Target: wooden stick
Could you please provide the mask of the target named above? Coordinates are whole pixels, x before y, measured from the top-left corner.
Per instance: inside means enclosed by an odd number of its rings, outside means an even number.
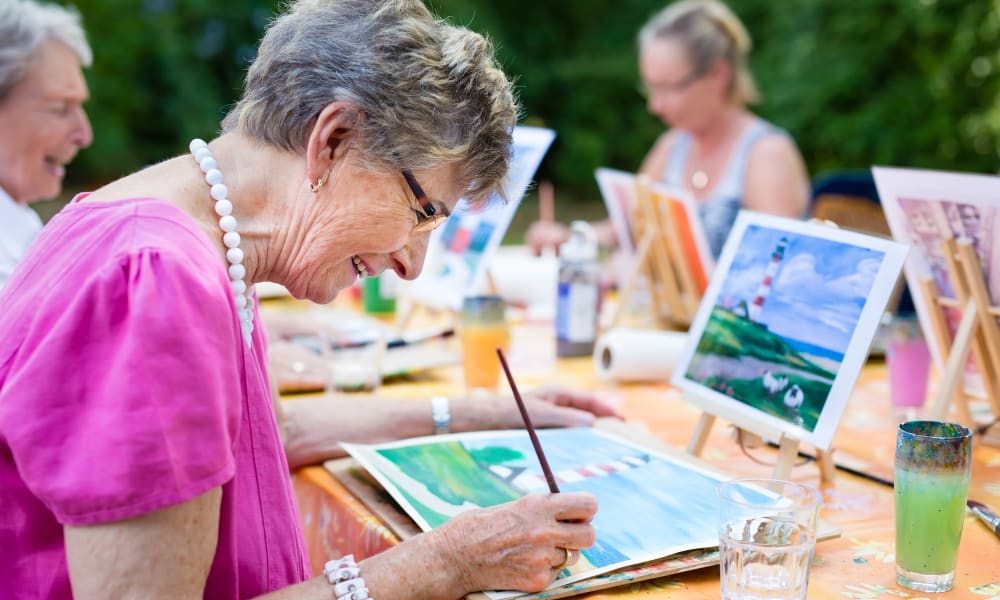
[[[971,345],[973,331],[977,320],[976,315],[976,307],[975,303],[969,303],[964,311],[942,373],[942,380],[934,403],[931,408],[930,418],[937,420],[942,420],[946,417],[948,405],[958,389],[964,372],[964,368]],[[962,421],[970,424],[971,418],[968,407],[964,399],[955,403]]]
[[[519,409],[523,420],[551,493],[560,493],[554,476],[548,463],[543,451],[535,429],[532,424],[528,413],[513,378],[502,349],[498,347],[496,351]]]
[[[687,447],[687,452],[695,456],[700,456],[702,452],[716,418],[715,415],[703,411]]]
[[[551,223],[555,221],[555,216],[554,185],[549,181],[542,181],[539,185],[538,189],[539,207],[539,221],[546,223]]]
[[[990,300],[982,274],[982,268],[977,254],[970,241],[964,240],[957,244],[958,256],[967,285],[968,292],[976,306],[979,317],[978,335],[981,351],[979,366],[989,400],[993,406],[994,416],[1000,416],[1000,394],[997,379],[1000,374],[1000,333],[995,320],[990,313]]]
[[[775,479],[779,479],[786,480],[790,478],[791,472],[796,460],[800,443],[797,439],[782,434],[780,441],[778,456],[773,475]]]

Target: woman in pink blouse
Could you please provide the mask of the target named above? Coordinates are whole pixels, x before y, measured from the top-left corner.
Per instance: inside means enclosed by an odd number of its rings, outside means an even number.
[[[595,498],[587,494],[531,495],[513,503],[462,515],[434,530],[359,563],[330,561],[327,577],[311,578],[272,402],[252,284],[264,280],[282,283],[296,297],[326,303],[358,278],[391,269],[408,280],[419,275],[430,233],[463,196],[480,199],[497,189],[507,171],[516,109],[509,82],[496,66],[489,45],[476,33],[435,20],[419,0],[299,0],[270,26],[247,77],[245,95],[224,120],[222,135],[209,143],[192,140],[189,153],[160,163],[77,198],[48,224],[8,283],[0,316],[0,583],[14,598],[244,598],[270,594],[277,598],[454,598],[481,589],[539,590],[594,539]]]

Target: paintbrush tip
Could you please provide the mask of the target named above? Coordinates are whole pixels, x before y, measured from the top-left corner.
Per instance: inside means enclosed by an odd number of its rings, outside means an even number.
[[[980,502],[971,499],[967,499],[967,506],[971,509],[977,509],[977,508],[981,509],[986,508],[986,505]]]

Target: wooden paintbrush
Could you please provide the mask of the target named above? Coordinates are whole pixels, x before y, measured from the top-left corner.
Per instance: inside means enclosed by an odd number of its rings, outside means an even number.
[[[554,476],[548,463],[543,451],[535,429],[532,424],[524,403],[521,397],[501,348],[497,348],[496,351],[519,409],[523,420],[551,493],[560,493]]]

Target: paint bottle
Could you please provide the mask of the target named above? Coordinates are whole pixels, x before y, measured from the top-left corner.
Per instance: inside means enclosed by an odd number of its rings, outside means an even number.
[[[557,357],[591,356],[596,338],[599,302],[599,278],[600,270],[596,232],[589,224],[583,221],[574,221],[570,227],[570,237],[559,249],[559,268],[556,315]]]

